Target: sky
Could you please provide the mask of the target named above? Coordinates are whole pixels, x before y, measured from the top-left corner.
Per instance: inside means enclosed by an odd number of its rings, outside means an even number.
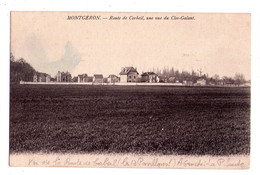
[[[69,71],[75,76],[79,74],[86,73],[91,76],[94,74],[102,74],[107,77],[110,74],[119,74],[121,67],[128,66],[136,67],[139,73],[152,70],[154,68],[162,69],[166,67],[189,71],[201,69],[205,73],[212,77],[215,73],[221,76],[229,76],[233,77],[236,73],[243,73],[247,79],[250,79],[250,59],[251,55],[250,42],[250,14],[201,14],[197,13],[193,14],[177,13],[102,13],[70,12],[12,12],[11,17],[11,52],[17,58],[23,58],[33,66],[36,70],[48,73],[54,76],[58,70],[63,71]],[[100,16],[101,20],[67,20],[68,16]],[[162,17],[162,20],[133,20],[133,18],[138,16],[151,17]],[[194,17],[194,20],[170,20],[174,16],[178,17],[185,16]],[[119,20],[109,20],[110,16],[122,18]],[[169,20],[163,20],[165,16],[169,17]],[[121,19],[126,16],[126,20]]]

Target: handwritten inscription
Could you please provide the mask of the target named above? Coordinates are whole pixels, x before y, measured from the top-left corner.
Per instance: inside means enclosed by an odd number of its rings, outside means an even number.
[[[228,157],[226,158],[194,158],[178,156],[174,157],[174,156],[163,157],[157,156],[153,157],[143,156],[145,157],[139,156],[99,156],[94,156],[94,158],[85,157],[85,158],[81,156],[77,157],[78,156],[67,157],[63,155],[39,160],[35,158],[29,158],[27,166],[58,166],[81,167],[129,167],[162,168],[247,168],[246,160],[240,159],[232,159]]]

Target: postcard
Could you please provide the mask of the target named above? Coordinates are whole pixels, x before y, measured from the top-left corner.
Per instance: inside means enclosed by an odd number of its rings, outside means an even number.
[[[40,12],[12,11],[11,16],[10,88],[10,166],[47,167],[160,168],[225,169],[246,169],[250,167],[250,97],[251,77],[250,73],[251,53],[251,14],[235,13],[165,13],[87,12]]]

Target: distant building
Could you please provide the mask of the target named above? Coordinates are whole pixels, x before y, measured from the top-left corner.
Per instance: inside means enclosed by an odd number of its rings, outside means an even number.
[[[88,76],[87,78],[87,82],[93,82],[94,77],[92,76]]]
[[[78,82],[78,76],[74,76],[71,80],[73,82]]]
[[[46,76],[43,74],[39,74],[38,78],[38,82],[46,82]]]
[[[104,77],[103,79],[103,83],[108,83],[108,78]]]
[[[175,83],[176,79],[175,81],[175,77],[169,77],[168,79],[168,83]]]
[[[87,76],[87,74],[83,74],[85,75],[79,75],[77,78],[78,82],[93,82],[93,76]]]
[[[206,80],[202,78],[198,79],[196,84],[201,86],[205,86],[206,84]]]
[[[183,83],[184,86],[192,86],[193,85],[193,81],[191,80],[184,80]]]
[[[51,82],[51,76],[49,75],[46,76],[46,80],[47,84],[49,82]]]
[[[141,76],[141,80],[142,82],[146,82],[153,83],[161,81],[160,80],[158,76],[158,75],[153,72],[146,72],[142,74]]]
[[[78,76],[78,83],[84,82],[88,82],[88,75],[86,74],[81,74],[79,75]]]
[[[72,77],[70,73],[68,72],[62,72],[58,71],[56,81],[59,82],[71,82]]]
[[[103,75],[101,74],[94,74],[93,80],[93,84],[103,84],[104,79],[103,81]]]
[[[159,80],[159,82],[166,83],[168,82],[168,80],[166,76],[158,76]]]
[[[107,79],[108,83],[118,83],[120,80],[121,79],[117,76],[113,74],[111,75],[109,75]]]
[[[51,76],[45,73],[36,72],[33,77],[33,82],[50,82]]]
[[[38,77],[36,73],[35,73],[33,77],[33,82],[38,82]]]
[[[119,73],[120,77],[120,82],[126,83],[129,82],[136,82],[138,81],[138,77],[139,73],[138,73],[136,68],[132,67],[123,67],[122,69],[121,67],[121,72]]]

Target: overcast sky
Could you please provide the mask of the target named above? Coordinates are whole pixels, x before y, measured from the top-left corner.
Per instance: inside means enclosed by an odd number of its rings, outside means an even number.
[[[202,69],[203,73],[207,73],[212,77],[215,73],[221,76],[234,76],[236,72],[243,73],[247,79],[250,79],[250,15],[246,14],[187,14],[157,13],[152,14],[146,13],[135,14],[133,13],[84,13],[78,12],[74,13],[34,12],[13,12],[11,16],[11,51],[16,58],[22,57],[33,66],[36,70],[52,74],[52,75],[58,70],[65,71],[69,71],[74,75],[81,73],[86,73],[90,75],[97,73],[106,75],[113,74],[119,74],[122,66],[136,66],[140,74],[153,68],[175,67],[175,69],[188,71]],[[169,17],[194,16],[194,20],[113,20],[103,19],[112,16],[131,16],[135,17],[136,15],[145,17],[152,16]],[[101,16],[101,20],[67,20],[68,16],[81,15],[94,15]]]

